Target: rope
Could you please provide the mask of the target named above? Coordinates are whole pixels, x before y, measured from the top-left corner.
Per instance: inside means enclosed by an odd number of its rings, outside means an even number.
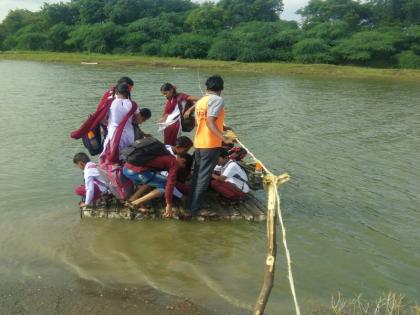
[[[282,235],[283,243],[286,255],[288,270],[288,275],[290,287],[292,294],[297,315],[300,315],[300,310],[296,295],[293,276],[291,266],[291,258],[286,239],[286,230],[283,221],[280,205],[280,197],[278,191],[278,189],[275,190],[276,195],[277,207],[278,215],[282,230]]]
[[[296,315],[300,315],[300,309],[297,298],[292,271],[291,264],[291,256],[288,248],[286,236],[286,231],[283,220],[282,215],[280,204],[280,198],[277,187],[275,190],[278,216],[280,223],[282,231],[282,238],[283,244],[285,251],[288,270],[288,276],[290,288],[293,297]],[[272,174],[264,164],[258,159],[256,157],[239,139],[237,139],[235,134],[236,141],[249,153],[253,160],[260,164],[263,169],[270,175],[271,179],[269,180],[273,180],[272,178],[277,178],[273,181],[275,181],[276,186],[279,180],[276,176]],[[231,135],[235,133],[232,132]]]

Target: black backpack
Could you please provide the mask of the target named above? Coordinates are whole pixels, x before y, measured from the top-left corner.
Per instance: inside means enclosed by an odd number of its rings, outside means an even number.
[[[170,155],[169,151],[166,149],[165,145],[158,140],[152,137],[145,137],[145,138],[137,140],[131,145],[121,150],[120,155],[124,161],[136,166],[141,166],[143,165],[157,156]]]
[[[86,134],[82,136],[82,140],[85,147],[89,152],[92,156],[100,154],[103,150],[103,140],[104,140],[101,133],[101,125],[99,125],[92,130],[91,130]]]

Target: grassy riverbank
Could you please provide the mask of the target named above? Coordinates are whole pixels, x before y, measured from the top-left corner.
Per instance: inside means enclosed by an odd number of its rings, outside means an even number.
[[[178,67],[208,69],[216,71],[252,72],[256,73],[312,75],[330,77],[357,78],[383,78],[414,81],[420,79],[420,70],[380,69],[346,66],[341,66],[318,64],[271,63],[248,63],[221,61],[156,57],[142,56],[90,54],[78,53],[38,52],[0,52],[0,60],[28,60],[44,62],[57,62],[79,64],[82,62],[96,62],[103,65],[147,66],[160,67]]]

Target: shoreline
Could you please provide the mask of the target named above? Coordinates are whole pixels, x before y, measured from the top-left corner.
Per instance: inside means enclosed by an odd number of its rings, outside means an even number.
[[[210,69],[220,71],[241,72],[269,74],[280,74],[301,75],[359,79],[366,78],[386,79],[410,81],[415,81],[420,80],[420,70],[396,69],[381,69],[350,66],[342,66],[322,64],[303,64],[272,62],[273,63],[245,63],[234,61],[220,61],[200,59],[188,59],[157,57],[143,56],[78,53],[46,52],[29,52],[7,51],[5,52],[0,52],[0,60],[11,60],[34,61],[56,63],[66,63],[70,64],[95,63],[99,65],[147,66],[156,67],[176,67],[192,69]]]

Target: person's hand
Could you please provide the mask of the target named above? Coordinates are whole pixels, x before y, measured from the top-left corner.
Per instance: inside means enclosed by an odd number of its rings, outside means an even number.
[[[236,139],[232,138],[228,138],[230,137],[223,136],[222,140],[225,144],[229,144],[234,143],[234,140]]]
[[[84,209],[85,208],[89,205],[83,202],[80,202],[79,204],[80,208]]]
[[[164,217],[169,218],[167,217],[172,217],[173,215],[172,205],[167,204],[163,216]]]
[[[184,119],[188,119],[190,116],[192,112],[192,111],[193,110],[189,109],[185,111],[183,115]]]

